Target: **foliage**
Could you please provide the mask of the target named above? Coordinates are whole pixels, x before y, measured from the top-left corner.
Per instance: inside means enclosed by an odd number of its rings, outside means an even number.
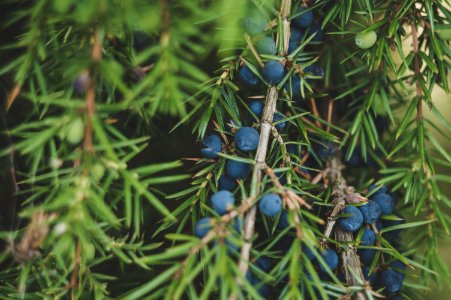
[[[8,242],[8,249],[1,256],[0,293],[10,298],[68,298],[179,299],[242,298],[261,299],[262,289],[272,286],[272,298],[289,299],[326,299],[363,294],[373,300],[383,289],[367,289],[362,279],[356,284],[345,284],[338,273],[328,268],[320,249],[325,245],[345,251],[350,248],[379,250],[369,269],[374,271],[398,259],[417,271],[408,275],[401,295],[406,299],[419,299],[431,283],[450,283],[448,271],[438,251],[440,242],[449,236],[450,217],[446,213],[451,204],[443,184],[451,182],[451,177],[440,170],[451,165],[451,158],[439,140],[449,139],[451,127],[435,106],[431,94],[435,87],[450,93],[447,80],[450,63],[449,40],[443,37],[450,28],[449,1],[306,1],[326,36],[310,27],[294,52],[286,53],[287,22],[306,13],[298,11],[299,1],[209,1],[43,0],[32,2],[9,0],[2,3],[10,14],[1,22],[4,28],[17,31],[17,38],[3,44],[0,74],[8,87],[5,116],[13,120],[4,131],[7,143],[0,148],[3,174],[12,174],[20,207],[20,226],[11,230],[5,225],[0,237]],[[399,199],[396,209],[407,223],[386,227],[377,234],[377,246],[361,246],[362,233],[355,234],[353,241],[343,241],[325,233],[324,225],[347,214],[330,215],[337,205],[335,182],[328,182],[331,160],[322,158],[322,147],[333,144],[349,167],[339,173],[364,196],[371,195],[367,188],[373,183],[387,185]],[[153,120],[169,115],[181,118],[176,127],[188,126],[199,140],[212,131],[220,135],[226,148],[217,160],[195,159],[191,186],[168,196],[162,190],[162,185],[188,179],[189,175],[172,173],[182,165],[180,161],[146,165],[135,163],[155,129]],[[235,196],[241,202],[222,218],[210,208],[210,199],[229,160],[245,162],[258,169],[260,165],[253,153],[238,152],[233,143],[234,130],[244,125],[257,127],[262,135],[264,125],[249,107],[250,100],[266,99],[277,88],[277,110],[285,117],[272,125],[263,175],[239,180]],[[249,262],[242,259],[248,241],[244,237],[252,209],[264,193],[273,192],[283,194],[289,225],[281,228],[283,214],[271,219],[257,212]],[[255,8],[268,20],[266,35],[276,38],[278,54],[258,54],[254,46],[258,39],[241,32],[241,18]],[[262,78],[260,64],[272,60],[283,61],[286,71],[283,80],[274,87]],[[203,240],[191,235],[197,220],[205,216],[214,218],[213,229]],[[367,49],[360,49],[353,43],[356,33],[376,31],[378,41]],[[245,63],[262,84],[249,89],[239,78],[238,72]],[[401,247],[387,238],[388,232],[403,229]],[[257,262],[264,256],[274,262],[270,271],[263,271]],[[201,65],[213,59],[220,63],[215,72]],[[159,226],[151,233],[143,225],[150,219]],[[430,109],[440,123],[429,120],[422,111]],[[360,166],[351,168],[349,161],[357,156],[361,158]],[[324,76],[311,71],[317,65],[324,69]],[[250,270],[257,280],[250,281],[243,264]],[[290,19],[284,19],[284,4],[289,6]],[[386,222],[400,219],[394,214],[383,217]],[[167,208],[168,200],[178,203],[174,210]],[[274,128],[286,121],[285,131]],[[327,279],[316,270],[326,269]],[[287,151],[294,145],[298,152]]]

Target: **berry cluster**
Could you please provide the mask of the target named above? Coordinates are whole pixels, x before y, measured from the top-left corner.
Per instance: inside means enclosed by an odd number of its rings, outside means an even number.
[[[278,48],[272,31],[267,29],[267,19],[259,10],[253,10],[243,19],[243,27],[251,42],[249,46],[258,52],[256,58],[248,57],[238,64],[238,78],[246,93],[252,93],[265,85],[270,86],[277,85],[288,98],[299,104],[302,99],[301,92],[301,80],[318,84],[325,73],[320,66],[310,63],[304,64],[293,58],[304,47],[303,43],[308,39],[313,46],[324,40],[324,34],[311,8],[299,4],[291,23],[288,52],[275,56]],[[273,116],[273,133],[275,140],[282,135],[283,141],[274,143],[273,150],[289,158],[281,163],[277,160],[266,164],[286,169],[274,172],[277,179],[271,177],[269,187],[265,184],[263,193],[258,196],[257,206],[265,221],[257,222],[255,231],[268,226],[268,222],[275,225],[274,232],[286,234],[269,250],[287,252],[295,242],[294,235],[300,236],[300,219],[303,215],[296,211],[300,207],[287,205],[287,191],[295,186],[290,174],[302,175],[296,180],[304,180],[310,184],[312,170],[321,169],[331,159],[339,155],[338,144],[330,139],[312,137],[313,143],[307,147],[301,147],[302,139],[291,132],[291,126],[286,114],[276,111]],[[245,117],[232,120],[223,128],[216,125],[217,133],[208,134],[202,141],[201,153],[206,162],[214,162],[217,176],[209,204],[213,214],[219,217],[238,211],[242,203],[236,200],[237,192],[241,190],[250,177],[253,166],[248,162],[253,158],[260,145],[260,122],[266,109],[264,103],[251,97],[253,100],[246,104]],[[371,186],[368,191],[369,199],[366,203],[347,204],[337,217],[337,226],[345,232],[351,233],[358,248],[362,272],[373,289],[380,288],[385,295],[393,297],[400,291],[404,277],[404,264],[399,260],[392,261],[377,249],[382,240],[389,240],[395,245],[400,230],[393,230],[380,234],[381,229],[395,225],[403,219],[393,215],[396,198],[383,186]],[[319,242],[319,234],[317,243],[313,245],[302,242],[302,256],[308,260],[311,267],[310,271],[305,271],[307,281],[317,275],[325,282],[333,282],[335,276],[347,284],[340,269],[340,256],[330,244]],[[258,256],[251,260],[253,266],[246,274],[247,281],[256,287],[263,297],[275,296],[279,292],[270,290],[268,284],[262,281],[258,273],[270,273],[280,261],[275,257]],[[216,227],[216,218],[200,218],[195,225],[194,235],[204,239]],[[371,32],[358,34],[355,43],[362,48],[370,48],[376,41],[375,36]],[[330,212],[319,205],[312,211],[323,220],[329,219]],[[348,165],[361,166],[363,159],[356,150],[354,157],[347,161]],[[238,221],[232,220],[232,235],[239,235],[242,230],[242,220]],[[239,247],[226,235],[224,240],[232,254]],[[274,284],[282,287],[288,283],[286,274]],[[307,295],[304,279],[299,284],[300,289]],[[285,142],[292,139],[300,142]],[[310,272],[315,269],[315,276]]]

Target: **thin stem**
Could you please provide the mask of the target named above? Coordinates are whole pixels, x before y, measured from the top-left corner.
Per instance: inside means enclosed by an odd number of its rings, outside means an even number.
[[[271,86],[268,90],[265,102],[261,123],[259,144],[257,150],[255,158],[256,163],[253,170],[250,196],[257,198],[260,192],[262,175],[262,169],[265,165],[267,150],[272,127],[273,116],[276,110],[276,105],[278,98],[278,92],[276,86]],[[248,269],[248,264],[250,256],[250,252],[252,245],[252,239],[255,230],[256,206],[252,206],[252,207],[247,214],[244,221],[243,236],[244,241],[241,250],[241,254],[239,262],[239,272],[245,276]],[[278,54],[282,56],[288,51],[288,47],[290,34],[290,24],[289,17],[291,9],[291,0],[283,0],[281,4],[281,14],[284,33],[283,48],[283,53]],[[241,283],[240,278],[237,283]],[[280,40],[278,36],[276,40]]]
[[[421,120],[423,117],[423,109],[422,100],[423,96],[421,84],[419,80],[420,76],[422,76],[421,73],[419,62],[419,52],[418,35],[415,21],[411,22],[412,40],[413,44],[414,62],[415,80],[416,88],[417,102],[418,100],[417,109],[417,120]]]

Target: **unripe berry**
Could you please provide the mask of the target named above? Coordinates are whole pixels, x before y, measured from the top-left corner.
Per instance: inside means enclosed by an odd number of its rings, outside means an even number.
[[[236,183],[234,179],[225,174],[222,174],[218,181],[218,190],[224,190],[233,191],[236,187]]]
[[[280,212],[282,208],[282,200],[277,194],[271,193],[263,196],[259,203],[259,208],[261,212],[265,215],[269,217],[273,217],[274,216]]]
[[[251,70],[247,65],[243,65],[240,69],[238,75],[239,78],[242,82],[251,87],[257,85],[259,81],[259,79]]]
[[[346,206],[342,213],[350,216],[348,216],[338,219],[338,223],[342,230],[346,231],[347,232],[352,232],[356,231],[361,228],[361,227],[363,223],[363,217],[359,209],[354,206]]]
[[[256,149],[257,149],[259,142],[259,135],[258,131],[254,128],[250,127],[242,127],[236,132],[235,139],[235,143],[238,148],[242,151],[252,151]]]
[[[331,271],[333,271],[337,268],[338,264],[338,256],[336,252],[330,249],[325,249],[325,250],[321,252],[321,255],[324,260]],[[319,268],[322,272],[326,272],[326,270],[322,264],[321,265],[320,263]]]
[[[375,31],[370,31],[368,32],[364,32],[358,33],[355,37],[355,42],[358,47],[363,49],[367,49],[373,46],[375,43],[377,39],[377,35]]]
[[[255,35],[261,33],[265,30],[266,24],[266,20],[264,16],[258,11],[256,10],[252,10],[248,15],[244,17],[243,22],[243,27],[246,32],[250,35]]]
[[[84,135],[84,123],[82,118],[78,117],[70,122],[68,126],[66,138],[69,143],[74,145],[78,145],[83,139]]]
[[[202,147],[201,152],[202,156],[208,158],[216,158],[218,157],[218,153],[221,152],[222,148],[222,144],[221,140],[219,136],[215,134],[212,134],[206,137],[205,137],[202,143]]]
[[[102,179],[105,173],[105,169],[103,165],[99,163],[97,163],[93,165],[90,170],[95,180],[98,181]]]
[[[257,42],[255,46],[259,54],[275,54],[277,50],[276,44],[273,38],[269,37],[265,37],[257,41]]]
[[[360,209],[362,213],[363,217],[363,220],[365,224],[372,224],[376,222],[379,218],[382,212],[380,206],[375,202],[371,200],[369,200],[367,204],[361,206]]]
[[[268,61],[264,66],[262,72],[263,77],[267,83],[271,84],[277,84],[283,79],[285,72],[284,68],[279,62],[275,61]]]
[[[246,163],[232,160],[229,160],[226,165],[226,169],[227,173],[231,178],[238,179],[242,179],[246,177],[249,174],[250,170],[250,165]]]
[[[220,215],[224,215],[227,211],[233,207],[235,203],[235,199],[232,193],[226,190],[215,192],[211,198],[212,206],[214,211]]]
[[[210,231],[212,227],[211,218],[205,217],[200,219],[199,219],[196,224],[194,229],[194,233],[198,238],[202,238],[206,236],[209,231]]]

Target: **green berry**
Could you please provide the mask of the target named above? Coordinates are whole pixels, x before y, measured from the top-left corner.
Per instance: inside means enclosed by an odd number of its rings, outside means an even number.
[[[71,144],[75,145],[79,144],[82,140],[84,136],[84,123],[82,119],[83,118],[76,118],[69,123],[67,132],[66,137],[67,141]]]
[[[99,163],[95,163],[91,168],[91,171],[93,176],[96,181],[98,181],[102,179],[105,173],[105,169],[103,165]]]
[[[358,47],[363,49],[367,49],[373,46],[375,43],[377,39],[377,35],[376,32],[372,31],[368,31],[370,32],[364,32],[358,33],[355,37],[355,42]]]

